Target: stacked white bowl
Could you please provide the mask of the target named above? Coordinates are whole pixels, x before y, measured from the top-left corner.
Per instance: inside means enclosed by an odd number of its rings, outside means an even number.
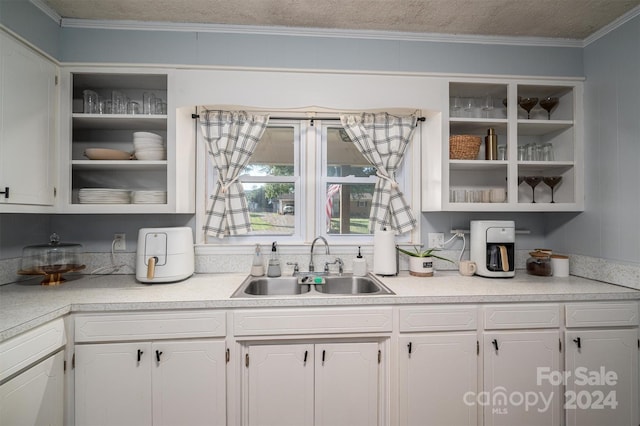
[[[149,132],[133,132],[133,140],[135,151],[135,155],[136,159],[146,161],[153,161],[166,160],[166,147],[161,135]]]

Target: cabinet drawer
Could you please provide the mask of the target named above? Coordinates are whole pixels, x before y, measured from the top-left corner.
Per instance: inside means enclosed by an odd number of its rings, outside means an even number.
[[[557,328],[560,324],[560,304],[510,304],[506,305],[490,305],[483,308],[484,326],[485,329],[509,329],[532,328]]]
[[[0,382],[33,364],[64,346],[66,343],[66,337],[64,323],[63,319],[60,318],[17,336],[0,344]]]
[[[405,307],[400,308],[400,332],[409,332],[455,330],[459,331],[470,330],[476,330],[477,326],[477,322],[478,310],[477,306],[460,306],[452,305],[450,306],[427,306]]]
[[[75,342],[120,341],[166,339],[202,337],[215,337],[224,336],[226,330],[225,311],[203,311],[187,312],[178,312],[131,313],[123,314],[87,315],[76,316],[74,321],[75,327]]]
[[[301,334],[377,332],[392,332],[392,308],[313,308],[295,309],[243,310],[235,311],[233,316],[234,320],[233,330],[235,336]]]
[[[639,322],[638,302],[598,302],[596,303],[576,303],[566,304],[565,311],[565,319],[567,327],[599,327],[622,326],[637,326]]]

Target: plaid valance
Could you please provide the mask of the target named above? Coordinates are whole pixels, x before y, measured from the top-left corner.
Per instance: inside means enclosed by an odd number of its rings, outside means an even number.
[[[375,186],[370,215],[370,233],[382,228],[393,229],[398,234],[410,231],[416,226],[417,222],[396,181],[395,174],[402,161],[404,155],[416,127],[417,117],[413,116],[399,117],[384,113],[364,113],[360,115],[341,115],[342,126],[357,148],[372,166],[376,167],[378,179]]]
[[[200,114],[200,121],[203,137],[208,146],[209,155],[217,172],[218,178],[215,189],[207,209],[207,219],[203,230],[215,237],[222,238],[226,235],[234,235],[245,234],[251,230],[248,206],[241,183],[237,181],[240,174],[248,163],[255,149],[267,126],[269,119],[268,115],[252,115],[242,111],[231,111],[209,110],[204,109]]]

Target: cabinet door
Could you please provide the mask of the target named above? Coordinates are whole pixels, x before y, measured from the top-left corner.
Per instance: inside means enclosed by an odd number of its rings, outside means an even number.
[[[63,368],[64,352],[60,351],[3,384],[0,388],[0,424],[7,425],[39,425],[62,426],[63,422],[64,394],[64,372]]]
[[[204,340],[178,341],[155,342],[152,347],[153,369],[153,426],[176,425],[224,425],[226,421],[225,345],[224,341]]]
[[[374,342],[364,343],[341,343],[316,345],[316,371],[315,426],[322,426],[355,426],[359,425],[368,426],[378,424],[378,409],[379,377],[378,358],[379,344]]]
[[[127,343],[93,344],[77,345],[75,349],[75,416],[76,426],[89,425],[97,426],[126,425],[136,425],[140,426],[152,424],[151,373],[152,352],[150,343],[131,342]]]
[[[565,336],[566,340],[566,371],[572,375],[567,378],[565,402],[567,425],[587,426],[592,425],[635,425],[639,424],[638,405],[638,329],[603,329],[599,330],[567,331]]]
[[[537,381],[540,371],[558,372],[560,364],[560,334],[558,330],[548,330],[544,331],[512,331],[485,333],[484,338],[484,392],[477,401],[484,407],[484,425],[517,425],[522,426],[559,425],[561,414],[560,398],[561,388],[553,385],[550,381]]]
[[[7,35],[0,33],[0,191],[5,191],[5,187],[9,187],[10,193],[8,198],[0,194],[0,203],[15,204],[52,205],[54,201],[54,189],[53,176],[55,129],[55,88],[56,66],[52,63]]]
[[[243,410],[247,415],[247,420],[244,424],[253,425],[296,426],[313,425],[314,401],[314,384],[313,345],[307,344],[282,344],[280,345],[257,345],[249,346],[245,356],[245,372],[248,383]]]
[[[400,425],[426,425],[431,424],[443,426],[448,425],[454,426],[477,425],[477,408],[474,397],[477,393],[478,362],[476,333],[432,333],[416,336],[400,337],[399,342],[399,391]]]

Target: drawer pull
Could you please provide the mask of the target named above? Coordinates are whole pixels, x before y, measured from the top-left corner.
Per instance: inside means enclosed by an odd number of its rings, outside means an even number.
[[[140,363],[141,361],[141,356],[142,356],[144,352],[143,351],[139,349],[137,352],[137,362]]]
[[[161,361],[161,356],[163,353],[162,351],[156,350],[156,359],[158,363]]]
[[[7,199],[9,198],[10,188],[5,186],[4,191],[0,191],[0,194],[4,194],[4,198]]]

